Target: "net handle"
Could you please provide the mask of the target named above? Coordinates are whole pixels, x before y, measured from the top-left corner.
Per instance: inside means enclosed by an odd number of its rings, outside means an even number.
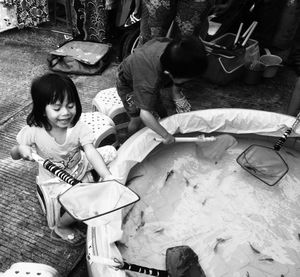
[[[142,266],[134,264],[130,264],[125,262],[122,262],[122,265],[119,269],[132,271],[149,275],[154,276],[163,277],[167,277],[169,276],[167,271],[163,270],[153,269],[155,268],[149,268]]]
[[[278,151],[280,150],[287,139],[287,138],[296,127],[299,124],[300,120],[300,112],[299,112],[296,118],[296,119],[293,124],[292,127],[288,128],[284,133],[278,140],[275,144],[273,148],[274,148],[274,150]]]
[[[209,142],[217,140],[215,139],[217,138],[212,136],[210,137],[206,137],[203,135],[199,135],[201,136],[193,137],[175,137],[175,142],[200,142]],[[158,142],[162,142],[164,140],[161,138],[154,138],[154,140]]]
[[[32,153],[32,156],[34,160],[40,164],[47,170],[53,174],[58,177],[63,181],[73,186],[79,183],[80,183],[80,181],[76,179],[64,170],[59,167],[52,162],[48,159],[44,159],[37,154],[36,153]]]

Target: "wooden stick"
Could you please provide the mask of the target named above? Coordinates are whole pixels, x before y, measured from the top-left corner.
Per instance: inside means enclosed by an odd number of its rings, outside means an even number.
[[[245,31],[241,37],[244,38],[245,38],[248,33],[252,28],[254,24],[256,21],[253,21],[246,31]]]
[[[236,45],[237,41],[238,42],[241,32],[243,25],[243,23],[240,23],[238,31],[234,41],[233,45]]]
[[[243,40],[242,46],[245,46],[251,35],[256,27],[258,23],[259,22],[255,21],[252,28],[249,32],[247,36],[244,41]]]

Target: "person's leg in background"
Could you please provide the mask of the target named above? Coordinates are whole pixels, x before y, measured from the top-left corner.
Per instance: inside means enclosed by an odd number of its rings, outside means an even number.
[[[258,24],[252,36],[255,40],[259,41],[259,45],[261,49],[268,48],[272,51],[272,49],[274,46],[274,38],[279,27],[281,22],[280,21],[284,9],[286,4],[287,0],[263,0],[257,2],[254,9],[254,17]]]
[[[177,12],[175,18],[176,26],[179,30],[179,36],[186,35],[194,35],[198,37],[201,36],[202,39],[205,39],[208,29],[208,16],[214,5],[214,0],[178,0],[177,8]]]
[[[300,112],[300,77],[298,74],[296,81],[295,87],[293,91],[291,99],[289,104],[287,113],[290,115],[295,116]]]
[[[148,21],[147,21],[150,31],[150,38],[159,37],[165,37],[174,18],[176,10],[176,5],[177,1],[175,0],[143,0],[144,3],[147,9],[148,15]]]
[[[140,32],[139,43],[138,47],[142,45],[146,42],[151,39],[151,33],[150,28],[148,23],[149,17],[149,13],[146,5],[145,0],[141,0],[141,15],[140,28]]]
[[[298,26],[294,35],[294,37],[290,53],[289,62],[295,71],[298,77],[299,75],[300,77],[300,0],[299,2],[299,16],[298,23],[297,21]]]
[[[291,64],[293,67],[297,75],[295,86],[290,101],[287,112],[289,115],[296,116],[300,111],[300,24],[299,24],[294,40],[293,49],[291,50],[290,61],[291,59]]]

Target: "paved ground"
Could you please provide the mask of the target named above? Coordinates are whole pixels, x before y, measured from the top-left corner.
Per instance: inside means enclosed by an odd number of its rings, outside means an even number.
[[[32,79],[48,70],[46,60],[48,52],[55,49],[57,45],[64,41],[64,35],[42,28],[37,29],[13,30],[0,34],[0,127],[0,136],[1,140],[0,149],[0,226],[2,235],[0,241],[0,270],[6,270],[12,263],[25,260],[29,261],[44,262],[58,268],[66,277],[81,256],[82,252],[59,245],[50,240],[46,223],[35,197],[34,175],[37,168],[30,163],[12,161],[9,155],[9,150],[14,143],[16,134],[21,127],[25,125],[25,119],[30,107],[29,87]],[[208,83],[202,80],[189,85],[186,89],[186,94],[194,109],[225,108],[246,108],[286,113],[287,108],[295,82],[295,73],[288,68],[283,68],[275,78],[262,80],[261,84],[254,86],[245,85],[242,79],[234,82],[224,87]],[[91,111],[91,101],[98,91],[114,86],[115,79],[116,64],[112,64],[101,76],[71,76],[78,88],[83,105],[83,112]],[[86,275],[82,264],[76,274],[82,276]],[[20,244],[25,240],[29,241],[24,248],[20,250]],[[47,246],[57,248],[48,253]],[[37,240],[26,239],[31,236]],[[61,259],[62,255],[67,259]]]

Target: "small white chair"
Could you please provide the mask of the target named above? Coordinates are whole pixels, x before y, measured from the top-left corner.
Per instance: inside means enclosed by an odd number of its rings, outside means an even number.
[[[2,275],[0,276],[7,277],[34,277],[32,276],[38,277],[36,276],[45,277],[61,277],[57,270],[52,267],[48,265],[38,263],[26,262],[17,262],[19,263],[15,263]]]
[[[96,95],[92,101],[92,110],[94,111],[98,111],[106,115],[111,118],[114,122],[117,130],[128,127],[129,118],[124,107],[115,87],[112,88],[106,89],[101,91]]]
[[[103,114],[99,112],[89,112],[87,113],[82,113],[80,120],[85,123],[89,125],[92,130],[95,137],[95,141],[94,144],[96,148],[99,147],[107,145],[111,145],[117,148],[119,144],[116,130],[115,125],[112,119],[104,114]]]

